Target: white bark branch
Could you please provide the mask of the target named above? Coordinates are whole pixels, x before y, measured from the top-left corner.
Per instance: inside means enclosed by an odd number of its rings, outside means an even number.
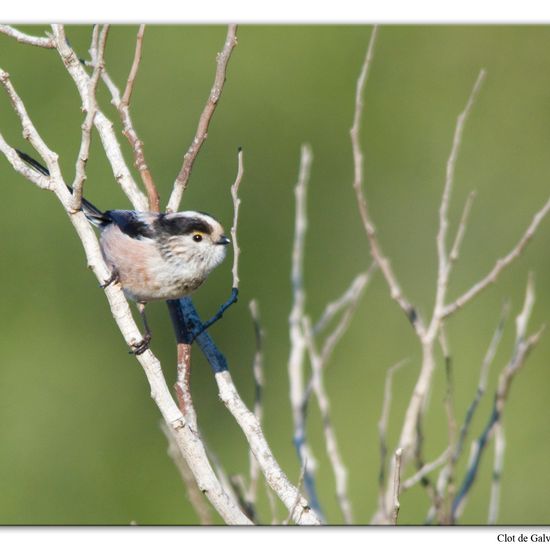
[[[465,124],[485,77],[485,71],[481,69],[464,109],[457,118],[451,151],[447,162],[445,183],[439,211],[439,228],[436,239],[438,260],[438,274],[434,309],[427,336],[435,339],[440,324],[445,304],[445,299],[452,265],[447,254],[446,241],[447,231],[449,223],[448,214],[454,179],[455,169]]]
[[[269,485],[283,502],[289,511],[293,510],[293,519],[296,524],[307,525],[319,525],[319,520],[306,501],[299,493],[298,489],[291,484],[275,459],[264,437],[259,421],[243,402],[235,388],[230,374],[227,370],[215,374],[220,397],[222,401],[237,421],[243,432],[255,457],[259,464]],[[294,505],[298,498],[298,506]]]
[[[294,433],[294,439],[301,464],[306,464],[306,470],[305,475],[313,478],[316,467],[316,461],[310,448],[305,439],[305,415],[303,405],[303,401],[305,393],[304,374],[304,363],[306,348],[306,344],[301,325],[305,312],[305,296],[303,274],[305,235],[307,231],[307,190],[309,182],[312,159],[312,152],[309,145],[303,144],[301,150],[299,176],[294,190],[295,194],[295,230],[292,253],[291,281],[292,287],[292,304],[289,321],[290,352],[288,362],[288,372],[290,388],[290,401],[293,419]]]
[[[114,131],[112,122],[105,116],[101,110],[97,110],[94,119],[94,125],[98,131],[104,149],[116,179],[136,210],[143,211],[148,211],[148,202],[147,198],[135,183],[127,167]],[[89,99],[88,94],[90,78],[73,50],[67,43],[63,25],[52,25],[57,50],[65,67],[76,85],[85,109],[89,110]]]
[[[160,363],[150,349],[136,357],[143,368],[151,388],[151,394],[167,424],[171,429],[180,450],[192,470],[202,492],[205,493],[225,521],[232,524],[250,524],[249,520],[241,511],[235,502],[224,492],[209,463],[201,440],[189,426],[173,399],[167,386]],[[110,277],[110,271],[104,261],[96,235],[81,211],[74,212],[71,206],[71,196],[61,175],[57,160],[58,156],[47,147],[29,117],[21,99],[17,94],[7,74],[0,70],[0,82],[5,89],[20,120],[24,135],[45,160],[50,171],[50,177],[30,178],[42,188],[53,190],[61,202],[83,245],[88,264],[101,284]],[[129,306],[119,284],[105,286],[104,291],[114,318],[126,342],[130,347],[141,340],[141,334],[131,314]],[[19,167],[20,159],[17,163],[14,158],[14,151],[1,138],[0,146],[14,167]],[[89,109],[90,105],[89,98],[83,98],[83,102]]]
[[[451,315],[470,301],[482,291],[497,280],[501,272],[513,262],[523,251],[536,232],[539,226],[546,216],[550,211],[550,197],[546,203],[534,216],[530,224],[514,248],[505,256],[497,260],[494,266],[489,273],[453,302],[445,307],[443,313],[443,317],[445,318]]]
[[[55,48],[55,44],[54,40],[50,37],[43,37],[35,36],[24,33],[13,27],[9,25],[0,25],[0,32],[15,39],[19,42],[25,44],[46,48],[50,49]]]
[[[366,56],[357,82],[353,123],[350,133],[352,148],[354,168],[354,176],[353,185],[363,225],[369,242],[371,255],[380,268],[390,290],[390,295],[398,304],[407,316],[418,335],[422,336],[425,330],[422,321],[417,315],[416,310],[404,295],[400,285],[388,259],[384,254],[379,243],[375,226],[368,209],[368,203],[363,189],[364,185],[363,165],[364,160],[360,142],[361,119],[364,105],[363,96],[373,56],[375,43],[378,30],[377,26],[374,26],[369,43]]]
[[[233,222],[230,232],[233,246],[233,257],[232,276],[233,280],[232,285],[234,289],[239,287],[238,265],[239,263],[240,249],[238,244],[237,233],[239,210],[241,201],[238,195],[240,185],[244,174],[243,157],[243,153],[241,149],[239,149],[238,156],[238,167],[236,179],[234,183],[231,187],[231,193],[233,204],[234,213]]]

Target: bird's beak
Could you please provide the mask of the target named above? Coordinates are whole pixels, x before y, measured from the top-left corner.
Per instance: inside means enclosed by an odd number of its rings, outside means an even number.
[[[226,245],[230,244],[231,240],[227,237],[225,235],[221,235],[223,236],[214,244],[222,245]]]

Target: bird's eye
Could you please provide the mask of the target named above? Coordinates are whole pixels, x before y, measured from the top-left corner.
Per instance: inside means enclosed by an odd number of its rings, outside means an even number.
[[[197,233],[193,235],[193,240],[196,242],[201,242],[203,238],[202,235]]]

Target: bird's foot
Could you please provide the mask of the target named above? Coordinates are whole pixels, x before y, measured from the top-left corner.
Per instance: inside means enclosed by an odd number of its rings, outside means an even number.
[[[118,273],[116,269],[113,269],[113,270],[110,277],[100,285],[100,288],[104,289],[110,285],[113,284],[120,282],[119,274]]]
[[[132,349],[128,353],[137,356],[142,354],[149,349],[149,345],[152,337],[151,334],[145,334],[143,339],[137,342],[132,344]]]

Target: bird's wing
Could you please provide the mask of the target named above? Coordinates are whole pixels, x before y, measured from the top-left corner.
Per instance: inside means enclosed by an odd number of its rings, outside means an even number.
[[[124,233],[130,237],[137,239],[152,238],[154,235],[152,228],[144,213],[134,211],[122,210],[109,210],[104,213],[104,217],[114,224]]]

